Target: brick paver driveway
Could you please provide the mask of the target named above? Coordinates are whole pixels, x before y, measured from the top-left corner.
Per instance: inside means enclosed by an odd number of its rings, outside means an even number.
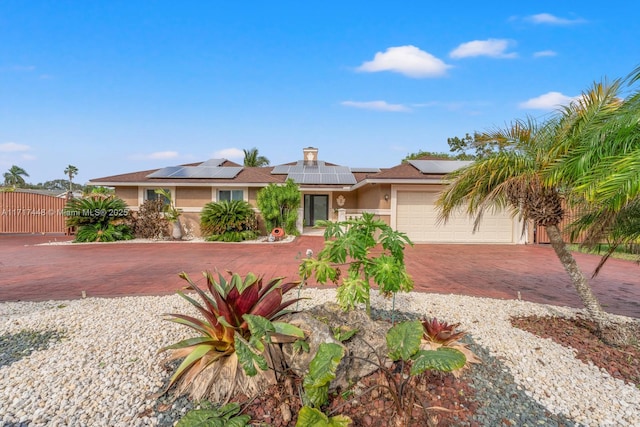
[[[185,284],[177,275],[184,270],[201,284],[202,270],[230,270],[244,274],[250,271],[267,277],[284,276],[295,281],[300,258],[310,249],[317,253],[324,243],[321,237],[303,236],[290,243],[229,244],[221,243],[128,243],[89,245],[38,245],[45,242],[69,240],[63,236],[34,236],[0,235],[0,301],[36,301],[80,298],[83,290],[89,297],[104,297],[171,294]],[[506,299],[515,299],[519,291],[523,300],[576,307],[582,307],[567,276],[550,247],[530,245],[417,245],[406,250],[406,261],[409,272],[414,278],[416,291],[459,294]],[[640,268],[635,262],[612,259],[592,282],[592,287],[606,310],[613,313],[640,318]],[[579,264],[589,275],[600,260],[596,255],[575,254]]]

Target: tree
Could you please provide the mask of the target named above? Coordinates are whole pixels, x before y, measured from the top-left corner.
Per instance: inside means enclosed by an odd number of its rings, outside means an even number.
[[[296,224],[298,216],[298,209],[301,203],[301,194],[298,186],[292,179],[287,179],[284,185],[280,185],[272,183],[258,192],[257,197],[257,203],[266,226],[267,232],[270,233],[274,228],[278,227],[283,228],[287,234],[297,234]]]
[[[250,167],[257,167],[268,166],[271,162],[265,157],[259,155],[258,149],[254,147],[250,150],[244,149],[244,165]]]
[[[574,197],[570,200],[579,214],[570,227],[573,236],[582,235],[585,246],[592,246],[607,240],[610,244],[609,251],[603,258],[593,274],[598,272],[616,247],[626,242],[637,242],[640,237],[640,148],[640,129],[637,124],[640,117],[640,91],[623,100],[620,96],[622,81],[617,79],[610,83],[605,80],[595,84],[577,100],[562,109],[557,126],[555,152],[556,161],[549,168],[549,181],[557,185],[571,186]],[[640,78],[640,67],[637,72]]]
[[[418,152],[407,154],[403,160],[402,158],[402,163],[405,163],[410,160],[426,159],[445,160],[468,160],[467,158],[463,158],[447,153],[432,152],[420,150]]]
[[[78,168],[72,165],[68,165],[65,169],[64,172],[69,178],[69,191],[73,191],[73,182],[72,182],[74,175],[75,177],[78,173]]]
[[[554,251],[570,277],[573,285],[588,313],[602,331],[610,327],[611,323],[607,314],[602,308],[585,277],[565,243],[558,226],[564,216],[563,198],[565,189],[545,179],[544,172],[555,159],[553,145],[556,141],[557,124],[553,119],[539,126],[533,119],[514,121],[509,128],[497,129],[479,136],[482,140],[497,144],[501,149],[477,160],[469,166],[458,170],[449,175],[451,183],[441,194],[437,202],[440,220],[447,221],[459,207],[465,207],[468,215],[475,218],[475,230],[479,227],[483,214],[488,210],[510,209],[514,214],[519,214],[524,221],[531,220],[538,225],[546,227]]]
[[[15,189],[16,187],[20,187],[25,185],[25,181],[23,177],[28,177],[29,175],[24,169],[18,166],[13,165],[8,172],[4,173],[4,181],[5,185],[11,185]]]

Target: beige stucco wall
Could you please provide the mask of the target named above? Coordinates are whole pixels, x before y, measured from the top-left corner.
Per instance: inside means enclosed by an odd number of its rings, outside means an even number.
[[[373,209],[391,209],[391,186],[384,184],[376,184],[374,185],[369,185],[361,188],[357,191],[358,199],[358,209],[362,210]],[[384,200],[387,195],[389,196],[388,200]]]
[[[257,207],[257,196],[258,192],[264,187],[250,187],[248,190],[248,201],[253,207]]]
[[[133,207],[138,207],[138,187],[115,187],[115,196],[123,200],[128,206]]]
[[[204,207],[205,204],[212,201],[212,191],[211,187],[176,187],[175,203],[177,207]]]

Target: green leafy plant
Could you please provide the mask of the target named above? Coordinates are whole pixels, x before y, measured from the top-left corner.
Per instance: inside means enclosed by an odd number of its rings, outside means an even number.
[[[462,369],[470,363],[481,363],[481,360],[463,343],[459,341],[466,336],[466,332],[456,330],[460,323],[450,324],[440,321],[436,318],[430,319],[423,319],[421,322],[423,330],[421,345],[422,349],[437,350],[448,348],[456,350],[465,355],[465,363],[461,368],[451,371],[455,376],[459,376]]]
[[[301,408],[298,414],[298,418],[296,423],[296,427],[347,427],[351,425],[352,421],[349,417],[342,415],[338,415],[331,417],[326,415],[318,409],[307,406]]]
[[[178,220],[182,213],[182,211],[176,207],[174,202],[170,191],[166,189],[156,189],[155,193],[161,196],[166,202],[164,205],[164,218],[171,223],[178,221]]]
[[[184,289],[195,291],[202,303],[181,291],[177,293],[185,299],[202,315],[203,319],[187,314],[170,314],[167,320],[186,326],[196,331],[199,335],[162,348],[158,351],[173,350],[168,360],[184,359],[170,379],[167,389],[176,384],[178,394],[188,391],[195,400],[210,398],[215,401],[227,401],[238,387],[246,395],[256,394],[260,388],[260,381],[275,383],[275,376],[271,365],[269,352],[265,352],[265,345],[304,339],[304,333],[296,327],[276,320],[290,311],[286,309],[298,299],[283,301],[283,295],[297,286],[298,282],[283,282],[283,278],[278,277],[264,283],[262,278],[249,272],[243,279],[240,275],[229,272],[230,278],[226,279],[219,273],[217,281],[210,272],[204,272],[208,293],[201,289],[184,272],[179,275],[190,284]],[[238,364],[242,365],[245,375],[238,375]],[[261,378],[253,380],[249,378],[259,373]]]
[[[123,200],[113,196],[95,194],[82,198],[73,198],[68,201],[63,210],[67,227],[77,227],[75,242],[106,242],[132,239],[133,235],[127,224],[130,218],[129,208]]]
[[[329,417],[319,410],[320,407],[328,402],[329,392],[329,384],[336,376],[336,370],[344,355],[344,348],[340,345],[333,343],[321,343],[316,354],[309,365],[309,371],[303,379],[303,386],[304,390],[303,401],[304,405],[299,412],[296,426],[304,427],[311,426],[323,427],[324,426],[348,426],[351,422],[351,418],[341,415]]]
[[[370,299],[371,280],[377,285],[384,296],[394,296],[399,291],[410,292],[413,288],[413,281],[407,272],[404,262],[404,247],[412,244],[406,234],[394,230],[382,220],[376,220],[372,213],[363,213],[362,218],[340,222],[318,221],[318,226],[325,227],[325,245],[316,258],[308,257],[302,260],[299,269],[300,276],[307,278],[314,276],[319,283],[330,281],[337,284],[337,301],[346,310],[353,309],[359,303],[364,303],[368,314],[371,314]],[[343,275],[341,267],[347,267],[347,273]]]
[[[241,408],[239,404],[232,402],[218,408],[206,400],[200,403],[201,409],[194,409],[187,412],[177,423],[175,427],[243,427],[247,426],[251,418],[249,415],[239,415]]]
[[[74,242],[111,242],[125,240],[130,240],[134,237],[129,228],[126,224],[107,224],[105,225],[97,223],[95,224],[89,224],[81,226],[76,233]]]
[[[67,227],[79,227],[90,224],[99,224],[103,226],[116,221],[124,221],[129,215],[129,208],[123,200],[114,196],[96,194],[92,194],[83,198],[73,198],[68,201],[63,210]]]
[[[260,190],[257,195],[257,202],[268,233],[270,233],[275,227],[283,228],[286,234],[293,235],[297,235],[296,223],[298,216],[298,209],[301,203],[301,194],[298,185],[292,179],[287,179],[284,185],[278,184],[270,184],[266,187]]]
[[[258,236],[256,216],[254,210],[248,202],[241,200],[234,200],[230,201],[212,202],[205,205],[202,211],[200,219],[200,225],[202,233],[208,240],[223,241],[239,241],[253,239]]]
[[[344,355],[344,348],[340,345],[333,343],[321,343],[316,354],[309,365],[309,371],[303,380],[304,395],[303,400],[306,404],[315,407],[319,407],[327,403],[328,397],[329,384],[335,377],[337,368]]]
[[[346,326],[339,326],[341,327],[332,328],[332,332],[334,337],[337,341],[345,342],[349,340],[360,331],[357,329]]]

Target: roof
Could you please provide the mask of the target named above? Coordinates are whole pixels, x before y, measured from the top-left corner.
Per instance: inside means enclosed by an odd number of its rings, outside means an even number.
[[[109,186],[136,185],[204,185],[208,184],[227,185],[236,185],[240,184],[260,186],[272,183],[281,183],[288,179],[293,179],[296,183],[306,186],[339,187],[343,189],[347,186],[361,186],[368,181],[403,180],[418,181],[440,180],[447,174],[473,163],[468,161],[422,159],[409,161],[390,168],[352,168],[318,160],[314,162],[297,161],[270,167],[247,167],[225,159],[211,159],[204,162],[186,164],[92,179],[89,183]]]

